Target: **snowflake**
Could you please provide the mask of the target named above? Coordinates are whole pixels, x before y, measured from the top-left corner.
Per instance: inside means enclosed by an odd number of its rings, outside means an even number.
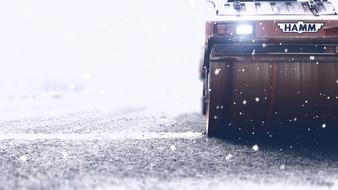
[[[174,151],[176,150],[176,146],[175,145],[171,145],[170,148],[173,152]]]
[[[218,75],[220,73],[221,69],[219,68],[217,68],[214,73],[216,74],[214,75]]]
[[[259,150],[259,146],[257,145],[253,145],[252,148],[252,150],[257,151]]]
[[[280,167],[281,170],[284,170],[286,166],[285,164],[282,164]]]
[[[326,124],[325,123],[323,124],[322,125],[323,130],[325,127],[326,129]]]
[[[25,155],[21,155],[23,156],[19,156],[21,157],[19,158],[22,162],[26,162],[27,160],[27,156]]]
[[[83,77],[88,80],[92,78],[92,75],[89,73],[85,73],[84,72]]]
[[[64,158],[67,158],[68,157],[68,153],[67,152],[63,152],[61,153]]]
[[[224,158],[228,161],[233,157],[232,154],[229,154]]]

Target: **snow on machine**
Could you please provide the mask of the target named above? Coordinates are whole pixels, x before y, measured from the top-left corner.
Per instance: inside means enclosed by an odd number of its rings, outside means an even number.
[[[206,37],[204,61],[201,75],[204,81],[203,96],[203,111],[207,118],[207,136],[212,137],[265,137],[270,138],[277,134],[289,135],[288,129],[306,134],[311,134],[330,131],[338,128],[338,16],[334,6],[329,0],[277,0],[263,1],[245,0],[239,1],[227,0],[209,0],[208,18],[206,22]]]

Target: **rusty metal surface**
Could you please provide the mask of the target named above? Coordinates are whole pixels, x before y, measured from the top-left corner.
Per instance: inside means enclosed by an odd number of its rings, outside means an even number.
[[[275,55],[271,56],[264,55],[260,57],[241,59],[223,59],[211,61],[209,78],[210,98],[209,114],[208,123],[209,127],[232,128],[235,130],[247,130],[254,133],[255,130],[262,129],[267,132],[284,128],[296,127],[304,131],[319,130],[327,130],[327,128],[338,128],[338,56],[333,56],[325,62],[325,57],[320,61],[316,60],[310,61],[308,56],[294,56],[292,62],[286,61]]]

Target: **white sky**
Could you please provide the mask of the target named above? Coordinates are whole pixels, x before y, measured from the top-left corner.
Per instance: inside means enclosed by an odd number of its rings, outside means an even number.
[[[48,84],[70,85],[74,84],[82,85],[87,91],[124,91],[128,93],[135,91],[143,91],[147,92],[157,89],[161,89],[165,91],[177,91],[172,94],[185,93],[189,91],[197,92],[201,86],[198,80],[198,65],[201,57],[204,37],[204,25],[203,21],[204,13],[204,0],[97,0],[13,0],[9,1],[0,1],[0,89],[40,90]],[[333,2],[338,6],[338,2],[334,0]]]
[[[45,0],[13,0],[13,1],[0,1],[0,86],[16,86],[23,89],[28,86],[28,90],[33,85],[34,89],[39,89],[45,82],[84,84],[87,90],[112,89],[125,90],[129,88],[152,89],[163,86],[170,85],[197,83],[198,79],[198,62],[200,58],[204,32],[203,26],[203,6],[192,0],[172,0],[168,1],[148,0],[125,0],[121,1],[111,0],[61,0],[57,1]]]

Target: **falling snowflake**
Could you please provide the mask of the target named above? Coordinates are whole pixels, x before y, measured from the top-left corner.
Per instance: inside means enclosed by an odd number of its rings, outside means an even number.
[[[68,153],[67,152],[63,152],[61,153],[63,157],[63,158],[67,158],[68,157]]]
[[[88,80],[92,78],[92,75],[89,73],[85,73],[84,72],[83,77]]]
[[[214,75],[218,75],[220,73],[221,69],[219,68],[217,68],[214,73],[216,74]]]
[[[281,170],[284,170],[286,166],[285,164],[282,164],[280,167]]]
[[[311,56],[308,58],[312,61],[315,60],[315,56]]]
[[[161,30],[165,32],[166,30],[167,32],[167,26],[166,25],[162,25],[161,28]]]
[[[247,101],[245,100],[243,100],[242,104],[245,105],[247,104]]]
[[[171,145],[170,148],[173,152],[174,151],[176,150],[176,146],[175,145]]]
[[[25,155],[21,155],[23,156],[19,156],[21,157],[19,158],[22,162],[26,162],[27,160],[27,156]]]
[[[325,123],[323,124],[322,125],[323,130],[325,127],[326,129],[326,124]]]
[[[252,148],[253,151],[258,151],[259,150],[259,146],[257,145],[253,145]]]
[[[224,158],[228,161],[233,157],[232,154],[229,154]]]
[[[255,99],[256,102],[259,102],[260,100],[259,96],[258,98],[257,96]]]
[[[74,90],[75,89],[75,85],[74,84],[70,84],[68,88],[71,90]]]

